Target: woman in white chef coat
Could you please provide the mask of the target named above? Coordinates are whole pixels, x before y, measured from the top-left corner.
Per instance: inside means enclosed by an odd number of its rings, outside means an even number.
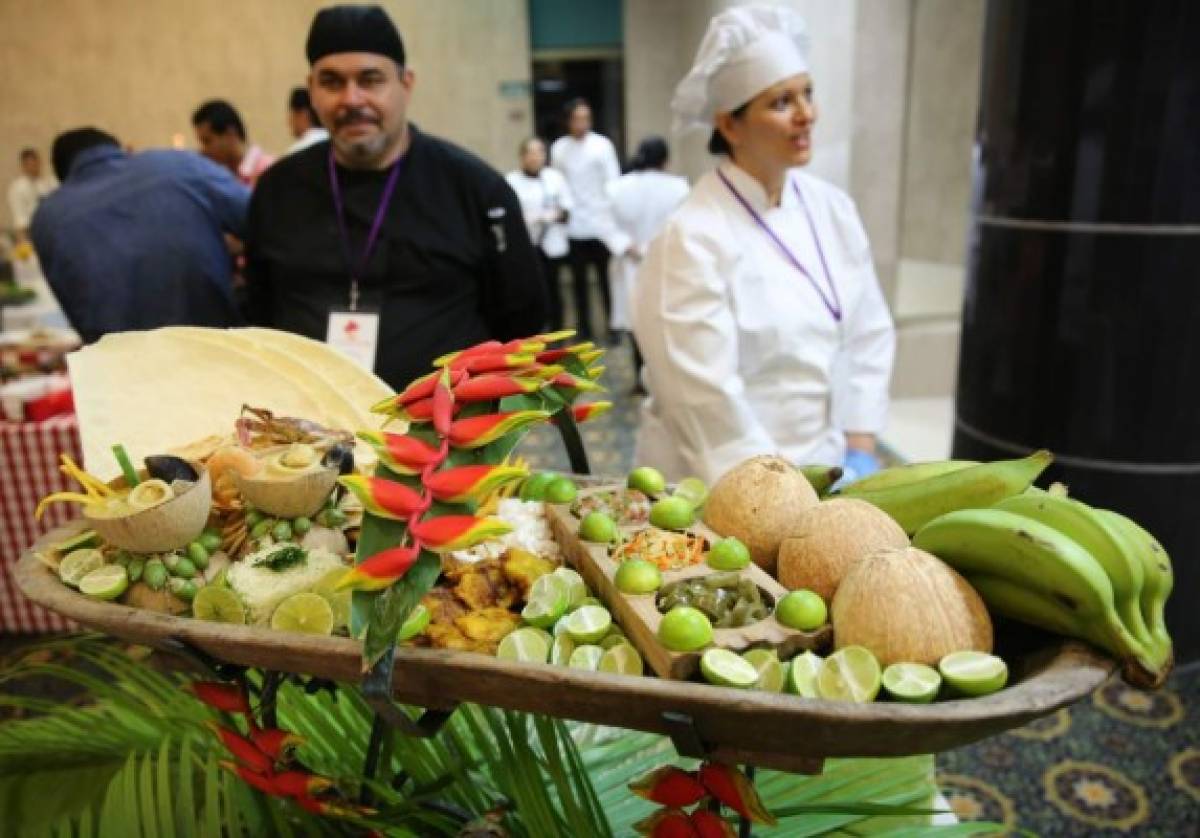
[[[721,155],[716,169],[704,175],[650,247],[640,271],[632,307],[635,335],[645,357],[645,374],[651,397],[643,406],[636,461],[657,466],[673,479],[694,473],[711,482],[746,457],[774,452],[797,464],[843,464],[860,475],[876,469],[875,435],[884,427],[894,349],[894,329],[873,268],[867,237],[852,200],[839,189],[799,170],[811,159],[812,129],[817,117],[806,57],[807,40],[803,19],[784,7],[741,6],[713,18],[690,73],[679,85],[672,103],[678,123],[712,130],[709,149]]]
[[[641,141],[630,165],[630,171],[608,185],[608,194],[616,227],[625,238],[614,256],[610,278],[612,289],[612,312],[610,328],[619,332],[629,331],[631,327],[629,308],[637,272],[650,242],[659,232],[671,214],[686,198],[689,188],[687,179],[665,172],[669,156],[668,146],[662,137],[650,136]],[[642,359],[635,340],[633,348],[636,368],[640,374]]]

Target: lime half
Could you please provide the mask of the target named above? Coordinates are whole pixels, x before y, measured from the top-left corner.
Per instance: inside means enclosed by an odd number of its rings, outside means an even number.
[[[295,594],[282,601],[271,616],[270,624],[272,628],[278,630],[323,635],[328,635],[333,631],[334,615],[331,607],[324,597],[316,593],[304,592]]]
[[[743,658],[756,668],[758,675],[758,679],[754,688],[764,691],[780,692],[784,685],[784,669],[775,650],[759,648],[750,650],[743,654]]]
[[[568,610],[581,604],[588,595],[588,590],[582,576],[572,568],[566,567],[558,567],[553,571],[552,575],[561,579],[567,583],[569,595]]]
[[[641,656],[633,646],[627,642],[619,642],[604,651],[598,667],[599,671],[634,676],[639,676],[643,674],[643,662]]]
[[[823,661],[821,657],[810,651],[805,652],[793,658],[788,669],[785,687],[786,692],[808,698],[814,698],[818,697],[816,681],[819,670]]]
[[[869,650],[861,646],[847,646],[831,655],[823,661],[817,675],[817,690],[820,698],[865,703],[875,700],[881,685],[881,670],[878,662]]]
[[[576,646],[575,642],[569,636],[564,633],[554,638],[549,655],[549,662],[554,665],[559,666],[568,666],[572,654],[575,650]]]
[[[570,602],[570,584],[563,577],[547,574],[538,578],[532,586],[527,603],[522,612],[522,618],[531,625],[540,628],[549,628],[565,613]]]
[[[58,572],[62,582],[73,587],[79,587],[80,581],[83,577],[103,566],[105,562],[103,555],[98,549],[84,548],[75,550],[67,554],[61,561],[58,568]]]
[[[497,657],[501,659],[522,662],[534,662],[543,663],[547,661],[550,652],[551,640],[548,634],[540,629],[526,627],[515,630],[504,637],[498,646]]]
[[[352,605],[352,591],[348,589],[339,591],[334,590],[335,586],[345,575],[347,568],[334,568],[321,577],[313,587],[312,592],[317,593],[324,597],[330,605],[334,615],[334,629],[347,626],[349,622]]]
[[[78,586],[81,593],[97,599],[110,600],[117,598],[125,591],[129,583],[127,571],[123,566],[114,564],[101,566],[88,573],[79,580]]]
[[[942,679],[938,672],[933,668],[923,664],[902,662],[890,665],[883,672],[881,680],[885,690],[894,700],[912,703],[928,703],[933,701],[941,685]]]
[[[608,632],[612,624],[611,616],[607,609],[600,606],[590,605],[584,605],[572,612],[564,618],[566,632],[578,643],[595,643],[601,640]]]
[[[714,648],[706,651],[701,657],[700,668],[706,680],[715,685],[742,688],[754,687],[760,677],[757,668],[751,663],[736,653],[726,649]]]
[[[582,645],[575,648],[570,657],[568,665],[572,668],[593,671],[597,670],[605,653],[598,645]]]
[[[1007,664],[1000,658],[990,654],[974,651],[959,651],[945,656],[939,661],[938,669],[949,685],[964,695],[975,697],[982,696],[998,691],[1006,685],[1008,673]]]
[[[210,585],[200,588],[192,602],[192,615],[198,619],[225,623],[242,624],[246,623],[246,610],[237,594],[232,589]]]

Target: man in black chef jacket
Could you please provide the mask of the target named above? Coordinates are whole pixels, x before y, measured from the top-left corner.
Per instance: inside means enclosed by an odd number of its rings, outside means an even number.
[[[504,340],[536,333],[543,323],[545,302],[536,253],[528,238],[519,201],[502,176],[468,151],[420,131],[405,118],[414,83],[398,30],[379,6],[339,6],[322,9],[313,20],[306,46],[311,101],[332,138],[279,160],[259,181],[250,206],[247,233],[247,311],[250,321],[328,341],[369,365],[396,390],[428,371],[434,357],[491,338]]]

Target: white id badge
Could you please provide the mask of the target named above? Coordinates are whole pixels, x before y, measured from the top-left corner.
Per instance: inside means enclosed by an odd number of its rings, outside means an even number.
[[[379,327],[379,316],[378,312],[364,311],[332,310],[329,314],[327,329],[326,343],[348,356],[369,371],[373,371],[377,350]]]

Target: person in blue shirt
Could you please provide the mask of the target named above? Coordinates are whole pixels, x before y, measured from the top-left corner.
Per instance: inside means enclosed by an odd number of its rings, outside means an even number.
[[[31,237],[45,276],[71,324],[85,342],[93,342],[107,333],[179,325],[230,327],[243,323],[233,289],[233,263],[224,234],[242,238],[250,192],[231,173],[196,153],[156,149],[128,155],[113,136],[91,127],[69,131],[56,138],[52,150],[53,168],[63,186],[39,205],[31,225]]]

